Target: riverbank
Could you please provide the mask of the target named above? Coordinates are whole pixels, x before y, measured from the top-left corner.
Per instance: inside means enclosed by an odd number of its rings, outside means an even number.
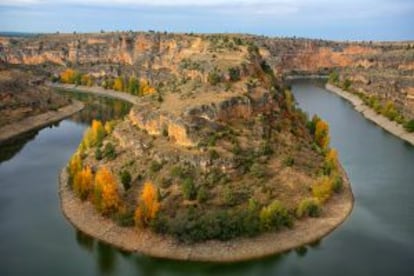
[[[0,128],[0,144],[14,137],[32,130],[43,127],[50,124],[61,120],[83,109],[85,105],[81,102],[77,101],[73,101],[73,103],[69,105],[60,108],[55,111],[49,111],[38,115],[32,116],[11,124],[6,125]]]
[[[71,91],[76,91],[76,92],[93,94],[122,100],[129,102],[133,104],[137,104],[139,100],[139,97],[129,94],[122,92],[114,91],[116,90],[105,89],[101,87],[96,86],[88,87],[90,86],[85,86],[69,84],[52,83],[48,83],[49,87],[56,88]]]
[[[120,227],[111,220],[104,217],[98,213],[90,202],[83,202],[75,196],[67,184],[68,174],[64,168],[59,175],[59,192],[62,210],[65,216],[75,228],[101,241],[125,251],[148,255],[153,257],[189,261],[216,262],[235,262],[256,259],[288,251],[317,241],[327,235],[344,222],[352,210],[354,200],[348,177],[343,169],[344,181],[344,188],[341,194],[335,195],[324,205],[323,211],[320,218],[307,218],[295,221],[293,229],[286,229],[273,233],[267,233],[251,238],[239,238],[228,241],[210,241],[193,244],[180,243],[170,237],[156,234],[148,230],[139,230],[133,227]]]
[[[363,115],[367,119],[373,122],[387,131],[401,139],[406,141],[412,145],[414,145],[414,133],[410,133],[405,130],[403,126],[395,122],[391,121],[383,115],[377,113],[372,109],[366,105],[364,103],[358,96],[351,93],[343,90],[338,87],[328,83],[325,86],[326,89],[336,94],[350,102],[351,102],[355,109]]]

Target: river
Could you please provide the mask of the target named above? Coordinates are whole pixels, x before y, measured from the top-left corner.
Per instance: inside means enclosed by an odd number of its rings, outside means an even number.
[[[241,275],[414,275],[414,177],[414,148],[389,134],[365,119],[344,100],[309,81],[295,81],[292,86],[294,94],[301,108],[311,114],[316,113],[329,122],[331,129],[331,143],[339,152],[341,161],[349,175],[355,197],[355,206],[351,215],[342,226],[318,243],[284,254],[256,261],[224,265],[180,262],[156,259],[124,253],[96,241],[76,231],[66,220],[60,211],[57,184],[58,173],[76,149],[85,129],[92,118],[97,117],[104,120],[125,115],[128,109],[125,104],[114,100],[88,100],[88,109],[53,126],[28,135],[13,144],[2,146],[0,152],[0,275]]]

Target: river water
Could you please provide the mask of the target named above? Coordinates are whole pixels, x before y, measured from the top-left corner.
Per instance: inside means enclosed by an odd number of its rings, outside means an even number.
[[[318,243],[280,255],[256,261],[225,265],[180,262],[156,259],[124,253],[96,241],[74,230],[60,212],[57,184],[58,173],[76,149],[87,126],[92,118],[106,119],[123,116],[128,111],[128,105],[112,100],[99,100],[86,96],[89,108],[81,113],[54,126],[29,134],[12,144],[0,147],[0,275],[295,275],[414,275],[414,148],[389,134],[363,118],[349,103],[308,81],[295,81],[292,87],[294,94],[301,108],[311,114],[316,113],[329,122],[331,129],[331,143],[339,152],[341,161],[349,175],[356,200],[352,214],[342,226]]]

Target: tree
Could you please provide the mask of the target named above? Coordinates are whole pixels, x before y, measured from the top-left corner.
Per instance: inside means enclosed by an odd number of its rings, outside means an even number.
[[[85,74],[81,76],[81,84],[85,86],[91,86],[93,85],[93,81],[92,77],[88,74]]]
[[[113,85],[112,89],[118,91],[122,91],[124,90],[124,86],[123,79],[121,77],[117,77],[114,82]]]
[[[315,141],[318,145],[321,148],[325,150],[327,149],[330,141],[329,132],[329,128],[328,124],[324,121],[323,120],[319,120],[316,124],[315,129]]]
[[[60,78],[61,82],[71,84],[73,84],[75,81],[76,74],[77,74],[75,70],[69,68],[64,71],[60,73]]]
[[[138,95],[139,91],[139,84],[138,80],[134,77],[130,77],[128,83],[128,87],[127,89],[128,93],[132,94],[133,95]]]
[[[122,170],[119,175],[121,179],[121,184],[122,182],[125,191],[129,190],[131,186],[131,174],[126,170]]]
[[[277,230],[283,226],[291,227],[293,222],[291,217],[287,209],[282,205],[280,201],[275,200],[269,205],[262,208],[259,215],[261,228],[266,231],[273,230]]]
[[[322,203],[329,199],[332,193],[333,187],[332,179],[333,181],[333,179],[327,176],[322,176],[316,180],[312,187],[312,195]]]
[[[331,175],[332,173],[336,173],[338,170],[339,165],[338,160],[338,155],[336,150],[334,149],[330,149],[327,153],[325,157],[324,168],[326,176],[327,175]]]
[[[139,86],[139,94],[143,96],[150,95],[154,93],[155,93],[155,88],[150,86],[149,82],[145,80],[141,80]]]
[[[104,127],[106,134],[111,134],[115,126],[116,122],[114,121],[108,121],[106,122],[105,123]]]
[[[90,148],[94,146],[101,145],[102,141],[106,134],[105,129],[102,123],[103,122],[101,122],[97,120],[93,120],[91,126],[86,133],[83,140],[84,145],[86,148]]]
[[[93,190],[93,175],[91,170],[88,166],[84,168],[81,171],[77,172],[74,178],[73,189],[76,195],[78,195],[82,200],[86,200],[89,196]]]
[[[82,160],[80,155],[77,151],[71,158],[69,161],[68,168],[67,168],[69,176],[70,181],[72,181],[75,176],[78,172],[82,170]]]
[[[138,205],[135,211],[135,222],[137,226],[142,227],[147,227],[151,222],[151,221],[155,219],[160,209],[160,205],[157,190],[152,182],[147,181],[144,185],[138,200]]]
[[[118,194],[117,185],[116,181],[114,177],[110,171],[105,167],[101,167],[97,172],[95,177],[94,190],[94,202],[97,209],[105,215],[109,215],[114,213],[118,211],[121,206],[121,201]]]

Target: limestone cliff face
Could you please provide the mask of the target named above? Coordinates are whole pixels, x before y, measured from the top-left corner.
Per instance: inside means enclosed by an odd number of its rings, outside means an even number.
[[[220,128],[220,123],[228,122],[234,119],[247,119],[252,117],[259,113],[265,113],[279,109],[278,105],[274,102],[271,96],[268,92],[259,92],[253,97],[242,96],[232,97],[220,102],[191,107],[187,109],[181,114],[177,116],[165,111],[154,110],[148,105],[137,105],[129,112],[129,119],[133,125],[147,132],[148,134],[157,136],[162,135],[168,136],[177,145],[188,147],[195,147],[202,139],[203,133],[200,129],[215,131],[214,130]]]

